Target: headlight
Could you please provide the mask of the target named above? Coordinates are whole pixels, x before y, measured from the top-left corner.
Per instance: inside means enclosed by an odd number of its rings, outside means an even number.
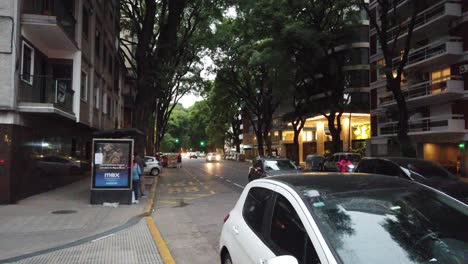
[[[221,158],[220,154],[219,156],[218,154],[216,157],[217,160],[220,160]]]

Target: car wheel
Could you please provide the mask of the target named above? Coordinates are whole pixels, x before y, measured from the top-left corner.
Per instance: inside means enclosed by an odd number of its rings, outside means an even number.
[[[157,168],[153,168],[151,171],[151,175],[154,176],[158,176],[160,172],[161,171]]]
[[[226,251],[224,255],[223,254],[222,264],[232,264],[232,261],[230,257],[230,254]]]

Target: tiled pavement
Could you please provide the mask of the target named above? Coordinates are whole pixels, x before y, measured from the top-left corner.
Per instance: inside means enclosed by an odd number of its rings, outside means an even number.
[[[24,264],[39,264],[43,263],[51,264],[55,263],[66,264],[78,263],[89,264],[93,263],[131,264],[135,263],[148,264],[156,264],[163,263],[159,255],[152,237],[148,229],[147,224],[143,217],[136,225],[112,235],[77,246],[42,255],[26,259],[13,263]]]

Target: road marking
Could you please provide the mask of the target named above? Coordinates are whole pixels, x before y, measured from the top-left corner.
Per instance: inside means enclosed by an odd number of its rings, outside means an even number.
[[[184,190],[186,192],[199,192],[200,190],[199,188],[195,186],[190,186],[192,187],[185,187]]]
[[[227,179],[226,181],[230,183],[231,183],[231,180]]]
[[[216,193],[212,190],[209,192],[214,195]]]
[[[246,188],[245,187],[239,184],[235,183],[233,183],[234,185],[242,189]]]

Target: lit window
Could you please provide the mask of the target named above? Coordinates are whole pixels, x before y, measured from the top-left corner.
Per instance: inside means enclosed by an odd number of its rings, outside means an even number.
[[[449,80],[450,79],[451,71],[450,67],[443,69],[437,71],[431,72],[431,77],[432,83],[437,83]]]

